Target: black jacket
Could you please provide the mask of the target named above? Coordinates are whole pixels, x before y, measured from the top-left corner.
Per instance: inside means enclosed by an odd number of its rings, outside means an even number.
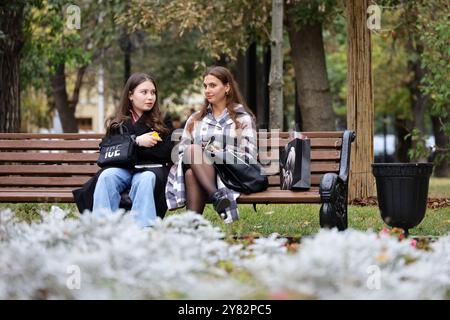
[[[168,134],[160,137],[163,141],[158,142],[155,146],[150,148],[144,147],[137,147],[137,164],[150,163],[157,163],[166,164],[171,162],[171,152],[173,147],[173,143],[171,140],[171,136],[172,135]],[[134,124],[132,124],[131,120],[125,122],[124,124],[127,128],[131,134],[138,136],[155,130],[147,126],[142,117]]]
[[[171,139],[171,134],[161,135],[162,141],[157,143],[154,147],[149,148],[145,147],[137,147],[137,164],[159,163],[164,165],[158,168],[132,169],[135,172],[149,170],[155,173],[156,177],[156,183],[154,193],[156,210],[159,217],[163,218],[167,210],[165,195],[165,187],[169,170],[171,163],[171,153],[173,146]],[[92,211],[93,205],[93,196],[98,178],[103,170],[108,168],[102,168],[80,188],[73,191],[74,200],[81,214],[85,210]],[[146,125],[141,117],[134,125],[129,119],[124,124],[131,134],[138,136],[155,130]],[[131,208],[131,201],[128,195],[128,189],[121,194],[120,207],[130,211]]]

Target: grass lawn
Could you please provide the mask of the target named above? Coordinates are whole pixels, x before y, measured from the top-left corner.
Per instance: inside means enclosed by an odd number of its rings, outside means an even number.
[[[429,190],[429,197],[444,198],[450,198],[450,178],[432,178],[430,179]]]
[[[251,205],[239,205],[241,218],[240,220],[230,225],[224,224],[209,204],[205,210],[204,216],[215,225],[220,227],[227,235],[232,235],[241,237],[246,236],[268,235],[272,233],[277,233],[283,236],[301,236],[315,234],[319,229],[319,211],[320,205],[301,204],[297,205],[282,205],[258,205],[256,213]],[[424,219],[418,227],[410,230],[410,235],[431,236],[440,236],[450,232],[450,207],[438,209],[428,209]],[[378,207],[370,206],[365,207],[355,206],[348,206],[349,227],[360,230],[370,230],[379,231],[385,226],[380,216]],[[45,203],[39,204],[29,203],[21,204],[1,203],[0,208],[10,208],[22,219],[29,221],[37,217],[40,210],[49,210],[53,204]],[[431,178],[430,182],[429,197],[450,198],[450,179]],[[56,204],[68,212],[76,212],[76,206],[72,204]],[[173,212],[168,212],[169,216],[185,210],[178,210]]]

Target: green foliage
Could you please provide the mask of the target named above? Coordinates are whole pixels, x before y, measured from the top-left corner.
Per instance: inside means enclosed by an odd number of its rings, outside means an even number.
[[[337,116],[345,117],[346,113],[347,87],[347,56],[345,46],[345,44],[340,44],[335,37],[330,34],[328,30],[325,30],[325,37],[326,59],[328,77],[333,101],[333,108]]]
[[[26,40],[21,67],[22,88],[27,88],[30,84],[36,88],[49,88],[49,79],[55,65],[66,62],[69,72],[80,66],[88,65],[97,51],[109,46],[114,36],[115,28],[111,17],[116,9],[111,2],[103,4],[101,2],[81,1],[77,4],[80,6],[81,24],[80,29],[69,29],[66,25],[67,20],[66,9],[72,2],[65,0],[44,0],[37,5],[29,7],[25,23],[25,30]]]
[[[162,94],[162,98],[166,98],[170,95],[175,99],[174,103],[181,103],[176,99],[184,93],[189,94],[193,91],[198,92],[201,88],[201,84],[194,80],[200,80],[204,70],[204,66],[212,64],[213,60],[203,51],[198,50],[196,44],[202,35],[197,31],[186,32],[180,37],[172,31],[166,31],[162,33],[160,38],[144,45],[138,56],[134,58],[136,70],[146,70],[155,75],[158,82],[158,89]]]
[[[450,14],[448,8],[448,1],[444,0],[435,0],[431,1],[424,1],[418,3],[417,31],[424,46],[424,50],[421,56],[422,66],[427,71],[422,80],[422,91],[431,98],[431,114],[438,117],[442,125],[442,130],[448,138],[450,135],[450,99],[450,47],[449,43],[450,35]],[[445,163],[450,164],[450,140],[448,140],[446,146],[439,147],[435,161],[437,163]],[[419,149],[414,152],[417,154],[426,154],[426,150]],[[417,139],[422,139],[418,136]]]
[[[70,1],[62,0],[44,0],[40,1],[31,1],[26,5],[24,24],[25,43],[23,48],[20,69],[22,103],[21,107],[22,117],[22,127],[32,130],[29,126],[48,127],[50,119],[49,114],[51,107],[45,99],[32,100],[27,98],[31,95],[52,97],[51,79],[57,65],[63,62],[65,66],[67,90],[74,88],[75,75],[78,69],[89,65],[95,60],[99,60],[104,52],[116,38],[116,28],[113,18],[116,12],[120,10],[122,1],[77,1],[80,10],[80,29],[72,29],[66,24],[70,21],[68,6],[74,4]],[[69,91],[69,100],[71,95]]]
[[[409,150],[408,151],[408,155],[411,160],[415,160],[416,161],[423,157],[428,157],[430,154],[432,150],[430,148],[426,147],[426,140],[424,136],[420,130],[414,127],[410,134],[408,134],[405,138],[406,140],[409,136],[413,142],[415,142],[416,147]]]
[[[298,27],[300,27],[304,25],[313,24],[316,22],[327,23],[331,22],[337,15],[342,15],[344,10],[343,6],[337,4],[335,0],[310,0],[306,1],[292,1],[292,5],[288,9],[293,13],[296,18],[295,22]]]
[[[449,107],[450,80],[448,76],[450,73],[448,40],[450,36],[448,5],[448,1],[442,0],[414,0],[410,1],[382,1],[378,3],[383,9],[382,14],[382,31],[377,33],[372,33],[373,51],[373,62],[375,105],[378,114],[393,114],[400,119],[413,120],[414,116],[411,111],[412,98],[408,86],[414,75],[408,72],[408,61],[412,63],[420,60],[425,71],[420,89],[422,94],[431,98],[431,102],[424,115],[428,117],[429,115],[438,116],[444,125],[444,129],[448,137],[450,132]],[[429,156],[432,150],[425,145],[426,136],[431,131],[426,127],[423,133],[417,128],[412,128],[408,136],[412,139],[415,148],[408,152],[410,159],[415,160]],[[448,148],[438,153],[434,162],[439,163],[450,160],[450,153]],[[429,119],[425,118],[426,126]],[[420,47],[424,47],[421,53]]]
[[[30,87],[26,89],[21,91],[21,132],[34,132],[41,128],[50,128],[52,119],[49,115],[48,105],[44,95]]]
[[[173,105],[182,103],[181,96],[198,92],[202,88],[200,83],[201,75],[204,70],[204,66],[213,64],[213,61],[205,52],[198,49],[196,45],[198,39],[202,35],[197,31],[186,32],[180,37],[171,30],[167,30],[157,36],[141,31],[139,37],[133,38],[133,48],[131,62],[131,72],[145,72],[154,76],[157,83],[160,104],[165,101],[164,110],[172,109]],[[105,83],[107,90],[106,94],[114,96],[118,100],[122,90],[124,82],[123,71],[123,53],[117,46],[113,46],[106,52],[103,60],[103,64],[105,71],[105,79],[108,79]]]
[[[217,60],[224,55],[234,60],[239,51],[246,49],[248,44],[256,40],[267,41],[270,33],[269,29],[271,1],[267,0],[251,0],[241,1],[233,0],[221,1],[193,0],[184,1],[156,0],[155,1],[134,3],[117,16],[117,22],[127,27],[131,30],[146,30],[153,34],[172,28],[181,36],[186,32],[195,31],[201,32],[202,36],[197,43],[198,48],[205,51],[211,57]]]
[[[423,78],[424,92],[430,96],[433,100],[432,109],[432,114],[439,116],[444,120],[444,128],[447,135],[450,135],[450,124],[449,120],[450,112],[450,63],[450,47],[449,43],[450,35],[450,14],[448,8],[448,1],[438,0],[424,2],[420,9],[420,13],[418,19],[419,23],[418,27],[420,34],[420,38],[424,45],[424,51],[421,58],[423,67],[427,70],[427,74]]]

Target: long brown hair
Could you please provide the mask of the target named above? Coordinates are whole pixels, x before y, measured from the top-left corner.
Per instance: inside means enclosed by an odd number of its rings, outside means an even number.
[[[125,85],[122,93],[119,105],[114,115],[107,120],[106,125],[108,133],[111,127],[123,123],[131,118],[131,114],[132,104],[129,98],[130,95],[138,85],[146,81],[150,81],[155,87],[155,91],[156,97],[154,105],[152,109],[143,113],[144,122],[149,126],[159,133],[164,135],[169,132],[168,128],[165,126],[163,117],[158,104],[158,95],[156,83],[153,77],[144,73],[135,73],[130,76]]]
[[[237,120],[237,115],[234,109],[236,105],[240,104],[245,108],[246,112],[250,114],[254,118],[252,111],[248,108],[243,97],[239,90],[238,86],[233,76],[230,71],[226,68],[221,66],[212,66],[207,69],[203,75],[203,80],[206,76],[211,75],[219,79],[224,85],[229,84],[230,88],[229,92],[226,96],[226,107],[231,118],[235,124],[236,128],[240,128],[241,124]],[[204,103],[201,109],[197,114],[193,116],[193,120],[188,126],[188,130],[191,132],[193,128],[195,121],[200,121],[206,116],[207,112],[207,108],[209,104],[208,100],[205,97]]]

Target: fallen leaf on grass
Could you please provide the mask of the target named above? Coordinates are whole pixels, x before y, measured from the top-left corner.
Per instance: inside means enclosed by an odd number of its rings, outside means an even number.
[[[432,209],[439,209],[443,208],[450,207],[450,198],[428,198],[427,204],[427,208]],[[357,206],[378,206],[378,201],[377,197],[367,197],[365,198],[361,198],[355,199],[349,202],[349,204]]]
[[[376,197],[368,197],[364,198],[358,198],[353,200],[349,202],[351,205],[362,206],[376,206],[378,205],[378,201]]]
[[[448,198],[428,198],[427,207],[427,208],[432,209],[438,209],[448,207],[450,207],[450,199]]]

